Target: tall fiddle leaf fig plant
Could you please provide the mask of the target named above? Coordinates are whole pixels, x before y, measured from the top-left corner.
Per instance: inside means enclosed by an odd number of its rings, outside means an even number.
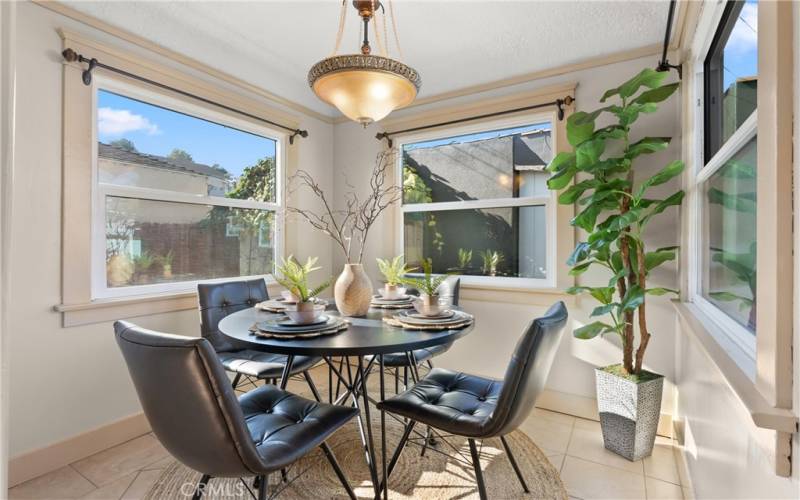
[[[608,282],[597,286],[575,286],[567,290],[572,294],[588,294],[600,304],[590,313],[595,320],[575,330],[574,336],[583,340],[606,334],[618,334],[623,346],[622,370],[625,374],[637,376],[641,373],[644,354],[651,336],[646,317],[647,296],[679,292],[659,287],[648,287],[648,278],[653,269],[676,258],[676,247],[649,250],[643,236],[649,223],[668,208],[681,203],[685,192],[679,190],[664,198],[653,198],[650,188],[664,183],[679,175],[685,167],[681,161],[673,161],[648,178],[637,176],[637,169],[648,162],[648,155],[665,149],[669,145],[670,137],[646,137],[632,142],[634,124],[642,113],[655,113],[659,103],[670,97],[678,88],[678,83],[663,83],[668,73],[646,69],[618,87],[606,91],[601,100],[606,105],[590,112],[576,112],[567,119],[567,139],[573,151],[558,153],[548,167],[551,174],[547,186],[553,190],[563,190],[558,197],[559,204],[576,204],[577,214],[570,223],[587,233],[585,241],[579,242],[568,260],[571,275],[577,276],[594,267],[605,268],[609,277]],[[597,121],[611,117],[610,125],[598,126]],[[635,324],[639,332],[638,347],[635,336]]]

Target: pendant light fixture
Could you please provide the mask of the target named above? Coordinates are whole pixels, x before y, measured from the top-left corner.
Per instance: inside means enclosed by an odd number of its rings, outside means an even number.
[[[319,98],[339,109],[345,116],[366,126],[383,118],[394,110],[408,105],[415,99],[421,85],[421,79],[417,71],[388,55],[388,32],[386,28],[387,18],[384,7],[380,0],[354,0],[352,3],[361,19],[363,39],[360,54],[337,55],[344,30],[347,11],[347,0],[343,0],[336,43],[333,54],[312,66],[308,75],[308,83]],[[401,56],[392,2],[388,0],[391,21],[397,52]],[[369,38],[369,29],[372,22],[380,55],[372,54]],[[383,26],[383,38],[380,33],[377,19],[379,12]]]

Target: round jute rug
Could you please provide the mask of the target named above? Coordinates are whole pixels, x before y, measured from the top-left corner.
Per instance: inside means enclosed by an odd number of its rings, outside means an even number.
[[[389,482],[389,499],[455,499],[478,498],[474,472],[468,461],[470,456],[468,443],[464,438],[449,436],[446,443],[439,440],[434,448],[430,448],[421,456],[422,435],[416,435],[403,452]],[[550,463],[542,451],[522,431],[515,431],[506,437],[531,492],[525,495],[498,438],[485,440],[479,451],[488,495],[492,499],[534,498],[539,499],[567,499],[567,493],[556,470]],[[285,486],[278,499],[333,499],[348,498],[322,451],[318,449],[296,463],[288,470],[289,484],[281,483],[280,474],[274,473],[270,479],[270,494]],[[329,438],[328,442],[354,490],[359,498],[370,498],[374,495],[356,420],[356,418]],[[177,462],[165,469],[161,476],[147,494],[146,499],[177,499],[190,498],[201,475]],[[214,478],[208,483],[203,499],[252,499],[244,484],[252,488],[253,478]],[[386,421],[387,457],[390,458],[402,434],[403,424],[388,415]],[[379,417],[373,412],[373,426],[378,464],[380,464],[380,448]],[[425,427],[417,424],[417,429],[424,433]]]

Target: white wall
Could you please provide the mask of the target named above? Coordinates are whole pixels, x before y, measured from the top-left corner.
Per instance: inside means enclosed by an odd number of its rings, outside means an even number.
[[[471,334],[458,342],[448,353],[437,359],[438,366],[462,369],[497,377],[502,376],[515,343],[526,324],[546,308],[540,306],[492,302],[484,300],[464,300],[463,307],[477,316],[477,326]],[[440,107],[448,107],[492,97],[508,95],[565,82],[577,82],[576,109],[590,111],[599,107],[599,98],[606,89],[615,87],[645,67],[652,67],[657,60],[654,56],[557,76],[399,112],[392,116],[403,116]],[[621,362],[621,349],[611,340],[578,341],[567,332],[561,346],[548,382],[548,389],[586,398],[593,398],[595,393],[593,367]],[[335,169],[339,176],[345,175],[350,183],[362,189],[375,156],[384,144],[375,140],[376,125],[364,129],[358,124],[348,122],[334,125]],[[672,394],[674,341],[673,310],[666,298],[649,299],[648,315],[653,337],[649,345],[645,363],[648,369],[664,374],[667,380],[661,412],[672,413]],[[680,97],[676,95],[663,105],[658,114],[641,117],[635,129],[634,136],[673,136],[673,144],[665,152],[649,157],[637,166],[637,178],[644,178],[680,156]],[[380,282],[374,258],[397,254],[396,239],[398,221],[395,214],[386,214],[370,239],[364,263],[375,285]],[[669,210],[648,229],[647,240],[653,248],[678,244],[677,209]],[[576,327],[588,319],[588,314],[595,305],[590,299],[580,299],[569,311]],[[677,288],[677,273],[675,264],[659,269],[652,279],[660,285]],[[657,194],[671,193],[679,188],[678,180],[659,187]],[[531,304],[543,304],[555,299],[540,295],[531,299]],[[335,180],[338,198],[347,187],[342,178]],[[341,266],[342,260],[334,253],[334,262]],[[594,279],[608,280],[601,272]],[[583,281],[593,279],[588,272]]]
[[[7,301],[9,289],[7,285],[8,260],[9,254],[7,250],[10,239],[10,204],[11,166],[13,159],[13,121],[14,63],[14,48],[13,44],[15,31],[16,5],[10,2],[0,3],[0,222],[0,461],[3,465],[0,469],[0,492],[6,492],[8,485],[8,471],[7,464],[9,453],[9,402],[10,372],[8,364],[9,357],[9,349],[7,321]]]
[[[31,3],[18,3],[17,49],[16,158],[13,173],[14,224],[11,235],[8,316],[8,346],[10,353],[10,457],[55,443],[141,411],[124,363],[115,344],[111,322],[63,329],[60,315],[51,308],[61,302],[61,142],[62,90],[61,41],[55,29],[63,26],[136,52],[142,51]],[[331,160],[333,154],[332,125],[301,117],[301,127],[309,129],[309,139],[299,139],[299,167],[318,173],[323,186],[332,190]],[[134,319],[145,327],[186,335],[199,335],[197,311],[191,310]],[[289,247],[302,244],[303,252],[319,255],[326,270],[331,270],[330,242],[302,225],[290,234]],[[296,196],[294,203],[308,203],[304,196]]]
[[[775,434],[771,431],[755,428],[751,418],[714,363],[687,333],[678,335],[676,350],[678,381],[676,413],[683,427],[685,457],[696,497],[702,499],[708,498],[733,499],[799,498],[800,486],[797,461],[793,462],[793,478],[784,478],[777,476],[757,441],[756,433]],[[793,448],[795,457],[798,449],[796,433]]]

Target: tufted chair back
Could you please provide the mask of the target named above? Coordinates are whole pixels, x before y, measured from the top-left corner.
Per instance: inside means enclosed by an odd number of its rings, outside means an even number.
[[[518,342],[504,376],[502,389],[499,396],[497,406],[487,426],[490,435],[503,435],[517,428],[531,412],[537,399],[544,387],[563,333],[568,316],[564,302],[559,301],[548,309],[544,316],[534,319]]]
[[[220,332],[218,326],[220,321],[227,316],[240,310],[252,307],[258,303],[269,299],[265,282],[262,278],[253,280],[216,283],[198,284],[198,293],[201,322],[201,335],[210,341],[216,352],[226,352],[246,349],[247,346],[228,337]]]
[[[234,477],[253,474],[260,469],[261,460],[245,423],[244,415],[226,375],[210,343],[203,338],[178,336],[149,331],[128,322],[119,321],[114,324],[116,339],[123,355],[145,414],[155,434],[168,451],[189,468],[216,477]]]
[[[450,305],[459,306],[460,282],[460,278],[456,276],[450,276],[439,286],[438,292],[441,300],[447,301]]]

